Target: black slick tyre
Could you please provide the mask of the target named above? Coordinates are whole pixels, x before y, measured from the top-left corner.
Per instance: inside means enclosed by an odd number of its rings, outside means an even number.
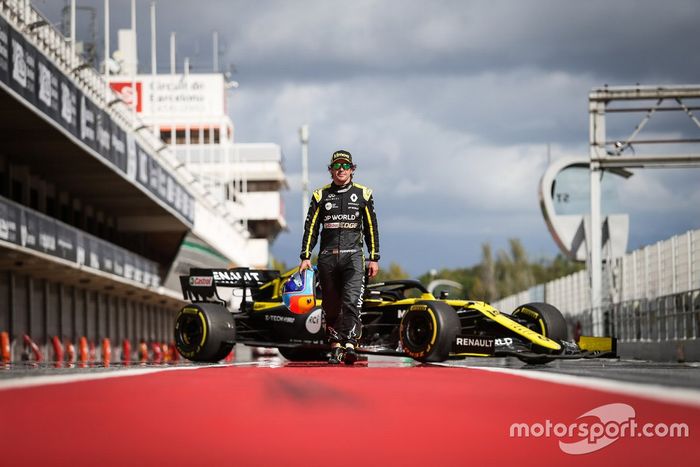
[[[559,342],[568,339],[568,328],[565,319],[559,310],[555,307],[549,304],[540,302],[535,302],[519,306],[512,314],[513,317],[525,321],[528,328],[543,335],[548,338]],[[521,355],[516,357],[525,363],[535,365],[548,363],[554,360],[546,356],[553,351],[537,346],[533,346],[533,352],[543,354],[536,356],[531,356]]]
[[[195,303],[183,307],[178,314],[175,322],[174,337],[177,350],[186,359],[197,362],[206,362],[215,363],[226,357],[231,351],[235,343],[235,324],[232,314],[223,306],[212,303]]]
[[[555,306],[545,303],[535,302],[522,305],[517,308],[513,311],[512,316],[524,320],[529,328],[553,340],[558,341],[566,340],[568,337],[568,329],[567,324],[561,312]]]
[[[460,331],[460,322],[454,309],[445,303],[436,301],[423,301],[412,305],[401,320],[399,334],[401,346],[405,354],[421,362],[439,362],[447,360],[456,337]]]

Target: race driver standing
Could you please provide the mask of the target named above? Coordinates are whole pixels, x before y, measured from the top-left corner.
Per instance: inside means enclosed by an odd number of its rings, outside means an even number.
[[[356,346],[361,333],[360,312],[364,293],[365,259],[363,247],[363,237],[369,253],[367,260],[368,277],[374,277],[378,272],[379,249],[378,228],[371,189],[353,182],[353,175],[355,168],[350,151],[338,150],[332,154],[328,169],[333,182],[314,191],[306,218],[302,242],[300,271],[311,268],[310,257],[321,229],[320,252],[318,258],[318,270],[323,297],[322,304],[325,315],[327,334],[331,348],[329,364],[338,364],[343,361],[349,365],[357,360]]]

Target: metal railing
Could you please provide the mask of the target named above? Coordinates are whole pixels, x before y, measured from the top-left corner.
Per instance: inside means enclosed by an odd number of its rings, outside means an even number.
[[[581,271],[529,289],[492,303],[496,308],[507,311],[523,303],[542,300],[540,290],[544,285],[544,301],[560,309],[573,329],[579,327],[584,334],[593,335],[600,329],[606,335],[612,335],[624,342],[658,342],[700,338],[700,230],[694,230],[637,250],[609,262],[606,270],[605,305],[594,310],[590,306],[588,275],[586,271]]]

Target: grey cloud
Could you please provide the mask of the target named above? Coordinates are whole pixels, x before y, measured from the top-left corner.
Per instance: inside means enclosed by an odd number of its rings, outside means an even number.
[[[478,260],[482,242],[491,241],[496,248],[506,247],[508,237],[521,237],[532,255],[555,255],[557,249],[547,232],[537,204],[537,184],[546,162],[546,144],[551,143],[553,157],[588,154],[588,90],[604,84],[676,84],[696,81],[700,73],[700,56],[695,41],[700,6],[696,0],[603,0],[455,1],[393,0],[372,1],[308,0],[208,1],[160,0],[158,4],[159,70],[168,69],[168,36],[177,30],[179,69],[185,56],[191,57],[195,72],[211,70],[211,32],[218,29],[225,52],[222,64],[235,63],[240,88],[230,94],[229,107],[239,141],[273,141],[282,145],[289,177],[298,177],[300,169],[297,129],[303,122],[311,125],[311,184],[316,187],[329,181],[324,169],[329,153],[342,146],[351,150],[359,160],[358,180],[375,188],[382,229],[383,261],[397,261],[417,275],[431,267],[471,265]],[[698,171],[640,171],[622,187],[620,203],[631,214],[630,246],[638,246],[699,225]],[[280,259],[296,262],[302,215],[296,178],[284,195],[290,231],[280,236],[272,249]],[[660,134],[697,135],[697,128],[684,116],[657,115],[649,125],[647,137]],[[150,70],[148,2],[137,2],[141,64]],[[129,0],[112,0],[112,42],[116,46],[116,28],[129,26]],[[609,137],[622,139],[629,135],[642,116],[609,119]],[[33,2],[59,20],[62,2],[38,0]],[[102,0],[78,1],[79,5],[94,5],[101,22]],[[654,149],[635,145],[637,155]],[[421,254],[410,253],[419,244]]]

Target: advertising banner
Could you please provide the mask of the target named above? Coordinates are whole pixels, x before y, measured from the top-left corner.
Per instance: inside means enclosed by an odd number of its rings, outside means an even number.
[[[7,241],[16,244],[20,244],[19,227],[21,222],[20,215],[20,211],[18,207],[11,203],[7,202],[0,198],[0,240]]]
[[[0,81],[9,84],[10,51],[10,37],[9,39],[10,30],[9,25],[0,16]]]
[[[36,52],[33,46],[25,42],[21,35],[11,28],[10,35],[10,76],[9,83],[10,87],[32,104],[36,104],[35,93],[36,95]]]
[[[98,270],[136,281],[144,285],[156,287],[160,285],[157,263],[42,214],[0,197],[0,241],[5,241]]]
[[[122,77],[114,77],[110,83],[110,87],[120,95],[122,99],[130,105],[135,94],[137,101],[137,112],[145,117],[162,117],[213,116],[220,116],[225,114],[225,96],[224,77],[220,74],[198,74],[164,75],[138,75],[134,81],[134,92],[130,78]]]
[[[111,135],[110,154],[109,158],[123,173],[127,173],[127,138],[126,133],[118,124],[112,123],[111,126]]]
[[[106,110],[102,109],[76,87],[73,81],[4,20],[0,17],[0,80],[26,101],[78,139],[103,159],[110,162],[121,172],[155,195],[158,200],[180,214],[190,223],[194,221],[193,203],[193,199],[188,190],[174,179],[169,172],[143,148],[137,149],[133,132],[122,127],[114,121]],[[194,94],[203,96],[208,94],[197,80],[191,85]],[[176,191],[187,200],[176,205]],[[137,166],[140,162],[143,173],[137,181]],[[158,184],[151,180],[150,168],[158,179]],[[141,83],[136,86],[139,96],[143,87]],[[211,98],[197,97],[193,101]],[[213,89],[212,85],[207,84],[205,89]],[[143,104],[139,101],[139,110]]]
[[[56,255],[61,258],[73,262],[77,262],[77,233],[75,229],[60,222],[56,222],[56,236],[57,244]]]

